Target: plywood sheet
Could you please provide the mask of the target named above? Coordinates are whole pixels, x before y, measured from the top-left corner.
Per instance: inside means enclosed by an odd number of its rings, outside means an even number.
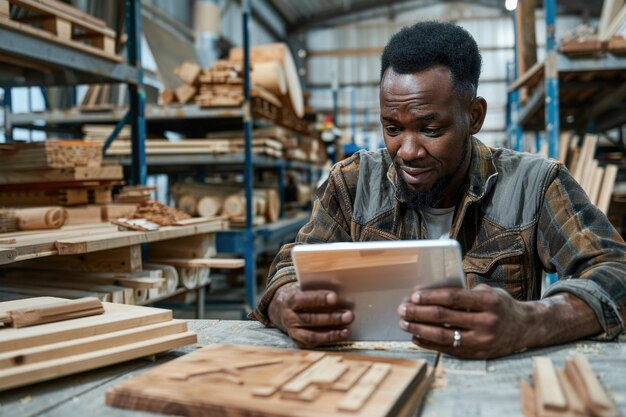
[[[369,417],[406,415],[416,403],[415,392],[422,392],[427,375],[427,364],[421,360],[398,359],[341,353],[322,353],[303,350],[289,350],[248,346],[226,345],[212,345],[184,356],[120,384],[107,392],[107,404],[123,408],[171,414],[174,410],[177,415],[241,415],[298,417],[335,416]],[[350,367],[359,363],[371,364],[369,369],[388,368],[388,372],[375,378],[376,387],[361,406],[350,411],[341,411],[338,404],[351,393],[332,389],[333,383],[341,378],[342,372],[350,372]],[[302,390],[286,394],[282,388],[295,381]],[[362,389],[358,383],[367,384],[372,382],[362,377],[356,380],[351,390]],[[277,378],[286,373],[291,379]],[[285,371],[294,368],[293,374]],[[325,372],[326,367],[332,368],[329,372]]]

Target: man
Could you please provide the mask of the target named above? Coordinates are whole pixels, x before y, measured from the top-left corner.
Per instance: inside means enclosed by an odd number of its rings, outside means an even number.
[[[397,307],[401,328],[412,335],[413,342],[422,347],[466,358],[493,358],[529,348],[561,343],[587,337],[610,340],[622,333],[626,316],[626,245],[607,219],[591,202],[561,163],[532,155],[487,147],[472,136],[480,130],[488,107],[484,98],[475,96],[482,62],[475,40],[463,29],[450,23],[424,22],[402,30],[392,38],[383,51],[380,88],[381,119],[386,149],[358,153],[336,165],[325,183],[317,191],[311,218],[298,234],[295,244],[342,241],[401,240],[448,237],[458,240],[462,247],[468,289],[422,289],[406,295],[411,298]],[[251,317],[285,331],[299,346],[315,346],[349,339],[349,326],[355,317],[352,311],[339,309],[337,295],[331,291],[300,291],[289,254],[292,244],[284,246],[273,263],[267,290]],[[542,271],[557,272],[561,280],[547,289],[541,299]]]

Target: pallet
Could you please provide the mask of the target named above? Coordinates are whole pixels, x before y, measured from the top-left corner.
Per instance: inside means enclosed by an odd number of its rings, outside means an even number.
[[[196,334],[188,331],[184,321],[172,320],[171,310],[103,303],[105,312],[101,315],[81,318],[19,329],[0,329],[3,336],[0,340],[0,391],[34,383],[151,355],[196,342],[197,338]],[[0,312],[64,300],[52,297],[41,297],[32,299],[12,301],[0,303]]]
[[[106,402],[110,406],[168,414],[174,409],[179,415],[243,415],[292,417],[341,416],[363,417],[404,416],[413,415],[430,382],[426,363],[422,360],[399,359],[350,354],[229,345],[211,345],[174,360],[124,382],[107,391]],[[421,395],[417,398],[413,395],[416,391]]]
[[[115,53],[115,32],[106,26],[105,22],[92,16],[81,12],[77,9],[64,3],[53,0],[0,0],[0,15],[0,26],[23,32],[30,35],[49,40],[114,61],[121,62],[121,57]],[[12,9],[19,9],[26,11],[26,16]]]

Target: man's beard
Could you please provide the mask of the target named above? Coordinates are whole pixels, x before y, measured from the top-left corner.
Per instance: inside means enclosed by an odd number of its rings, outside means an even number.
[[[469,150],[469,140],[464,141],[462,153],[458,163],[452,174],[439,178],[435,183],[431,189],[421,192],[411,189],[402,176],[398,164],[394,164],[397,173],[398,183],[398,190],[400,195],[410,208],[417,211],[426,208],[434,208],[439,204],[444,193],[453,179],[461,169]]]

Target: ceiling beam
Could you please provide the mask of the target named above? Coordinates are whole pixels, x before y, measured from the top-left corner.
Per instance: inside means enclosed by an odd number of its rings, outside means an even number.
[[[442,3],[451,3],[458,2],[458,0],[423,0],[419,1],[413,0],[390,0],[381,4],[381,0],[366,0],[353,5],[348,10],[343,7],[338,7],[320,12],[305,18],[299,19],[287,26],[287,33],[291,34],[318,26],[325,25],[332,21],[360,13],[375,11],[377,16],[368,16],[368,18],[378,17],[388,15],[392,16],[400,12],[396,6],[402,5],[407,7],[416,8],[420,8]],[[503,0],[473,0],[462,3],[465,4],[470,3],[499,9],[505,11]]]

